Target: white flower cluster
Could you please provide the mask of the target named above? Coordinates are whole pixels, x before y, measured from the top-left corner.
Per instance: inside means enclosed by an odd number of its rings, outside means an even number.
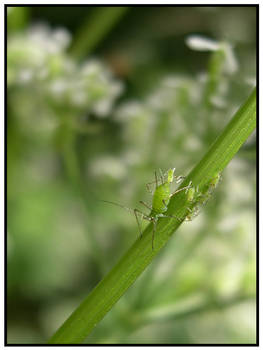
[[[225,58],[224,67],[225,72],[231,74],[236,73],[238,69],[238,64],[232,47],[233,46],[226,42],[218,42],[209,38],[203,36],[195,35],[191,35],[186,38],[186,44],[190,49],[198,51],[219,51],[221,50],[224,54]]]
[[[157,129],[165,128],[166,138],[172,133],[171,137],[174,138],[173,129],[178,133],[185,132],[184,112],[191,106],[199,104],[202,96],[202,91],[199,81],[185,77],[171,74],[163,78],[158,85],[146,98],[142,103],[134,100],[125,102],[116,109],[115,115],[115,119],[124,124],[124,132],[126,137],[126,141],[134,139],[136,133],[136,144],[145,150],[151,145],[150,139]]]
[[[186,38],[186,45],[194,50],[205,51],[211,51],[207,70],[193,77],[175,73],[169,74],[161,79],[156,88],[141,102],[133,100],[120,105],[116,110],[114,118],[123,125],[123,132],[128,151],[136,149],[141,156],[141,161],[148,157],[158,164],[161,164],[164,155],[174,157],[174,149],[179,149],[190,152],[194,154],[200,152],[205,145],[199,140],[208,140],[212,133],[217,134],[218,126],[226,115],[225,110],[227,106],[231,106],[231,101],[228,96],[234,74],[238,71],[238,64],[231,45],[226,42],[218,42],[201,36],[193,35]],[[206,126],[208,122],[212,125],[207,136]],[[182,157],[178,155],[177,159],[178,165]],[[211,108],[214,112],[211,118]],[[187,136],[191,133],[191,137]]]
[[[87,112],[92,112],[98,116],[104,117],[110,113],[114,101],[122,91],[122,84],[118,81],[114,80],[109,70],[100,62],[94,59],[87,61],[80,65],[76,64],[65,51],[68,47],[71,41],[71,37],[68,31],[62,28],[51,30],[47,25],[39,24],[29,28],[26,32],[13,34],[8,37],[8,69],[7,73],[8,87],[16,86],[19,87],[28,87],[33,94],[35,87],[40,94],[49,101],[59,107]]]
[[[181,106],[184,105],[183,109],[190,106],[196,106],[201,104],[204,92],[209,79],[209,72],[200,75],[195,78],[173,74],[168,75],[162,79],[158,86],[148,97],[143,103],[132,101],[124,104],[116,111],[116,119],[120,121],[126,121],[133,118],[152,117],[156,114],[159,115],[163,113],[167,113],[175,118],[180,114]],[[202,51],[223,52],[222,62],[215,62],[214,65],[223,65],[223,73],[220,77],[216,91],[211,94],[210,99],[214,106],[221,107],[225,106],[224,98],[227,92],[228,76],[237,72],[238,68],[238,64],[231,45],[226,42],[218,42],[211,39],[196,35],[192,35],[186,38],[186,45],[193,50]]]

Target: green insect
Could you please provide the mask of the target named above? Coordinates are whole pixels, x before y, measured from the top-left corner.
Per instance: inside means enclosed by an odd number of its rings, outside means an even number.
[[[185,220],[186,221],[192,221],[195,217],[199,215],[200,211],[200,209],[199,205],[197,205],[192,208],[194,209],[187,208],[189,213],[186,215]]]
[[[172,196],[179,192],[183,191],[188,190],[191,185],[186,186],[179,189],[173,192],[171,190],[171,184],[175,179],[177,184],[182,181],[185,177],[174,175],[175,168],[168,170],[166,180],[164,176],[160,170],[160,179],[158,179],[156,171],[155,174],[155,188],[153,192],[152,202],[151,206],[142,201],[139,202],[151,211],[148,215],[137,209],[132,209],[113,202],[105,201],[106,202],[117,205],[126,209],[134,212],[138,226],[140,234],[142,237],[142,232],[139,220],[139,216],[143,219],[153,223],[152,244],[152,249],[154,249],[154,238],[156,230],[157,223],[159,218],[172,218],[183,221],[175,216],[171,215],[167,215],[164,213],[168,210],[168,205]],[[148,183],[146,186],[148,190],[151,183]]]
[[[221,173],[217,173],[212,179],[210,182],[210,192],[212,192],[217,186],[222,179],[222,177]]]
[[[198,200],[202,195],[199,191],[198,185],[197,187],[194,187],[192,181],[190,181],[188,188],[186,191],[186,198],[187,202],[191,205],[194,203],[195,203],[194,207],[191,209],[192,208],[187,208],[188,212],[187,216],[185,217],[185,221],[190,221],[198,215],[200,210],[198,203]]]
[[[202,195],[199,197],[201,197],[199,201],[201,205],[205,205],[209,200],[212,196],[213,193],[215,189],[218,185],[222,178],[221,173],[217,173],[207,184],[204,189]]]
[[[192,187],[192,181],[190,181],[189,186],[190,186],[186,191],[187,197],[187,201],[191,203],[194,201],[196,193],[198,192],[198,188],[197,190],[193,185]]]
[[[205,205],[212,196],[212,194],[215,189],[221,180],[221,173],[218,173],[206,184],[205,188],[202,193],[199,191],[199,187],[194,187],[191,180],[190,184],[189,182],[189,187],[186,191],[186,196],[187,200],[191,206],[193,208],[187,208],[188,212],[189,212],[185,219],[185,221],[190,221],[194,219],[200,213],[201,207]]]

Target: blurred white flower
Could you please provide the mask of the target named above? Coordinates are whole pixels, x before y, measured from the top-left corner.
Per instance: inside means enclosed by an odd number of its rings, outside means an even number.
[[[125,177],[127,172],[126,167],[122,161],[118,158],[110,156],[106,156],[104,157],[98,158],[94,160],[90,166],[90,170],[93,175],[96,176],[102,177],[106,175],[107,175],[115,179],[120,179]]]
[[[185,39],[186,44],[190,49],[198,51],[216,51],[221,50],[223,51],[225,56],[224,69],[226,73],[230,74],[234,74],[238,69],[238,63],[236,58],[232,47],[229,43],[225,42],[219,42],[209,38],[203,36],[197,35],[190,35]]]
[[[236,73],[239,67],[238,64],[235,54],[232,47],[229,43],[222,43],[221,46],[223,48],[225,56],[225,61],[224,66],[225,72],[229,74],[233,74]]]
[[[93,109],[94,113],[99,117],[105,117],[110,113],[112,106],[112,101],[109,99],[104,99],[99,101],[94,104]]]
[[[47,54],[54,54],[62,51],[66,49],[70,43],[71,39],[71,35],[67,30],[63,28],[59,28],[53,31],[51,29],[47,24],[43,23],[38,23],[29,28],[27,32],[27,40],[36,46],[42,48],[43,52]]]
[[[253,86],[251,87],[255,87],[257,83],[256,78],[251,76],[249,78],[248,76],[245,80],[245,81],[247,84]]]
[[[227,102],[223,97],[218,95],[215,95],[210,98],[210,102],[216,107],[218,108],[222,108],[226,107],[227,103]]]
[[[146,114],[147,112],[144,104],[141,103],[135,100],[131,100],[127,102],[122,104],[116,109],[114,118],[118,121],[126,121],[132,118],[140,117]]]
[[[28,84],[32,87],[31,92],[33,98],[35,91],[40,92],[43,99],[47,98],[57,106],[68,109],[70,107],[85,114],[92,113],[100,117],[105,117],[109,115],[116,99],[123,92],[123,85],[120,81],[115,80],[110,70],[100,61],[94,58],[85,62],[81,65],[77,65],[65,52],[71,40],[71,35],[65,28],[59,28],[52,30],[47,24],[39,23],[31,27],[27,30],[18,34],[11,34],[8,38],[8,85],[15,84],[21,86]]]
[[[60,78],[59,78],[55,80],[50,84],[50,89],[51,93],[60,98],[61,98],[62,94],[66,91],[67,87],[67,81],[64,80],[66,79]]]
[[[25,85],[28,81],[29,83],[33,78],[33,71],[29,68],[25,68],[24,70],[20,70],[19,75],[18,73],[17,81],[22,84],[24,83]]]
[[[198,51],[215,51],[219,49],[220,45],[217,41],[211,39],[203,36],[197,35],[191,35],[186,38],[186,44],[190,49]]]

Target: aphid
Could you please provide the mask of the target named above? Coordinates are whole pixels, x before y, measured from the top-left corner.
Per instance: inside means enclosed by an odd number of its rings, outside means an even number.
[[[214,176],[210,182],[209,188],[210,186],[210,191],[213,191],[217,186],[221,180],[222,178],[221,173],[219,173],[215,176]]]
[[[142,232],[139,220],[139,215],[143,219],[149,221],[153,223],[152,244],[152,249],[154,249],[154,238],[156,230],[157,223],[159,218],[172,218],[183,221],[175,216],[171,215],[164,215],[168,208],[168,205],[172,196],[181,191],[189,190],[190,184],[175,191],[171,193],[171,184],[175,179],[178,184],[184,177],[174,175],[175,168],[168,170],[166,182],[164,179],[164,175],[160,171],[160,180],[159,180],[155,171],[155,190],[153,191],[152,204],[151,206],[142,201],[139,202],[151,211],[148,215],[137,209],[132,209],[118,204],[113,202],[108,202],[120,206],[130,211],[133,211],[135,215],[140,234],[142,237]],[[151,183],[146,185],[148,189]]]
[[[191,203],[193,202],[195,197],[196,191],[195,187],[193,186],[192,185],[192,181],[190,181],[189,185],[192,187],[189,187],[186,191],[187,197],[187,201]]]
[[[193,186],[192,181],[190,181],[189,186],[189,187],[186,191],[186,199],[188,203],[192,205],[194,203],[195,203],[192,209],[188,207],[188,209],[187,207],[188,213],[186,217],[185,216],[185,221],[190,221],[198,215],[200,211],[200,209],[198,204],[198,200],[202,195],[199,191],[198,185],[197,187],[195,187]]]
[[[162,171],[160,168],[159,171],[162,183],[165,181],[163,180],[165,177],[166,176],[168,180],[169,172],[173,171],[174,173],[175,169],[174,167],[174,169],[170,169],[163,175]],[[154,194],[155,190],[156,189],[151,189],[151,185],[154,184],[156,185],[156,178],[155,180],[146,184],[146,188],[149,193]],[[173,173],[173,180],[171,181],[175,181],[175,183],[179,184],[181,182],[185,179],[185,177],[180,175],[181,176],[178,176]]]
[[[201,194],[200,204],[205,205],[211,197],[213,192],[221,180],[221,173],[217,173],[207,184],[204,191],[202,195]]]
[[[192,185],[192,181],[189,183],[190,187],[186,190],[187,198],[187,202],[188,200],[189,204],[195,204],[191,208],[187,208],[187,209],[189,213],[185,218],[186,221],[190,221],[198,215],[200,211],[201,207],[205,205],[211,197],[214,190],[217,186],[219,182],[221,179],[221,173],[219,173],[211,179],[207,184],[204,191],[200,192],[198,187],[199,186],[195,187]]]
[[[199,215],[200,211],[200,209],[199,205],[197,205],[192,208],[194,209],[187,208],[187,209],[189,213],[185,218],[185,221],[192,221],[195,217]]]
[[[188,202],[192,204],[195,203],[199,202],[201,197],[203,197],[203,193],[199,191],[199,186],[194,187],[192,182],[191,180],[188,186],[188,189],[186,191],[186,198]]]

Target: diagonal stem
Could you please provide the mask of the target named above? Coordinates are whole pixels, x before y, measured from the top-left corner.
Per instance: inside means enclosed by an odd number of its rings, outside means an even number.
[[[144,231],[142,237],[138,239],[120,260],[71,315],[57,331],[49,341],[50,344],[75,344],[83,342],[89,334],[98,323],[107,313],[150,263],[155,256],[168,240],[181,223],[171,218],[163,218],[158,220],[156,227],[156,231],[154,251],[151,244],[153,226],[152,222]],[[256,127],[256,88],[248,99],[235,115],[216,140],[207,153],[196,166],[182,183],[181,187],[186,186],[190,181],[201,190],[209,180],[224,169],[239,149]],[[167,214],[171,215],[175,214],[184,217],[188,214],[185,198],[185,194],[182,190],[180,193],[173,197],[170,202]]]

